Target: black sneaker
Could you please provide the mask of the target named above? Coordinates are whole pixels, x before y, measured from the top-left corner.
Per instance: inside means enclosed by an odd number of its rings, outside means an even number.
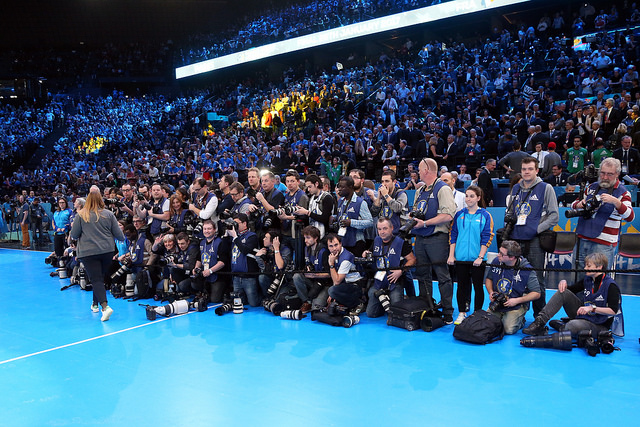
[[[546,322],[543,321],[541,317],[537,317],[527,328],[523,329],[523,333],[527,335],[532,335],[536,336],[540,335],[544,335],[548,329],[546,326]]]
[[[444,314],[443,317],[443,321],[445,325],[449,325],[453,323],[453,318],[452,314]]]

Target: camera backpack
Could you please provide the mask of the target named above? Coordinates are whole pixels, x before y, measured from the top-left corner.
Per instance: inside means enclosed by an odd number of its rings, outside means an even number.
[[[455,326],[453,333],[454,338],[463,341],[475,344],[485,344],[502,339],[504,336],[504,328],[501,319],[495,315],[483,310],[476,310],[469,316],[463,320],[460,324]]]
[[[425,313],[426,313],[433,309],[433,305],[424,299],[416,297],[417,298],[408,298],[390,306],[388,314],[387,325],[394,326],[405,329],[409,331],[420,329],[421,325],[421,320]]]
[[[276,296],[276,301],[283,305],[284,310],[296,310],[301,308],[303,301],[299,297],[294,287],[288,287],[284,289]]]

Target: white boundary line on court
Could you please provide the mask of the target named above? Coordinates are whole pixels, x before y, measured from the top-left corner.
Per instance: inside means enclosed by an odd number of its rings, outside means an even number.
[[[88,342],[118,334],[165,321],[198,312],[196,311],[189,311],[189,312],[174,316],[168,317],[154,321],[132,327],[102,335],[71,343],[44,350],[13,358],[2,361],[0,361],[0,365],[42,354],[65,348]],[[217,304],[209,307],[208,309],[213,309],[218,307],[223,304]]]

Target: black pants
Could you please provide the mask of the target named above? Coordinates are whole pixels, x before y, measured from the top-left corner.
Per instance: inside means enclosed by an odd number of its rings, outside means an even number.
[[[470,264],[466,264],[456,263],[455,265],[457,276],[457,281],[458,285],[456,294],[457,298],[458,308],[460,312],[468,312],[470,308],[471,294],[471,285],[473,282],[473,288],[475,292],[474,303],[474,311],[482,309],[484,301],[484,285],[483,283],[485,267],[485,263],[484,263],[477,267]]]
[[[107,253],[94,255],[81,258],[81,261],[84,265],[91,282],[93,290],[93,301],[96,306],[107,302],[106,291],[104,285],[104,278],[110,268],[113,256],[113,253]]]
[[[57,257],[62,257],[64,252],[65,246],[66,235],[64,234],[55,234],[54,237],[54,250]]]

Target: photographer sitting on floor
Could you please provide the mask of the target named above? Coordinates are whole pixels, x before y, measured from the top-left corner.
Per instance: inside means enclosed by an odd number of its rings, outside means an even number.
[[[293,282],[296,288],[298,295],[303,302],[301,309],[304,313],[321,308],[325,305],[328,295],[328,289],[331,283],[331,279],[330,274],[325,272],[329,269],[328,259],[329,253],[326,247],[320,240],[320,230],[313,226],[307,226],[302,231],[305,244],[305,273],[295,273],[293,277]]]
[[[546,330],[545,324],[563,307],[571,320],[565,324],[559,324],[560,330],[569,330],[574,338],[583,330],[591,330],[592,335],[595,339],[600,332],[611,329],[614,317],[619,312],[621,305],[621,293],[614,279],[602,272],[608,265],[609,259],[605,254],[596,252],[585,256],[585,262],[586,276],[571,286],[567,286],[567,282],[563,280],[559,282],[557,291],[544,307],[536,318],[523,332],[529,335],[542,335]]]
[[[326,302],[329,304],[334,301],[348,309],[356,308],[362,301],[362,288],[359,283],[362,278],[361,273],[356,270],[355,259],[354,255],[342,247],[342,238],[336,234],[331,233],[327,237],[328,248],[330,253],[328,258],[330,274],[333,284],[328,291],[329,297]]]
[[[485,283],[491,302],[488,311],[500,317],[504,326],[505,334],[515,334],[524,324],[524,318],[529,306],[529,302],[538,299],[540,295],[540,288],[536,274],[531,270],[520,270],[524,267],[530,268],[531,264],[523,257],[520,245],[516,241],[506,240],[500,246],[497,258],[492,261]]]
[[[258,277],[258,281],[263,298],[269,297],[269,287],[276,277],[276,274],[284,274],[284,270],[292,261],[292,253],[288,246],[281,244],[281,236],[279,232],[275,230],[270,230],[265,233],[263,240],[263,247],[256,252],[256,260],[261,273]],[[271,292],[275,293],[275,289]]]

